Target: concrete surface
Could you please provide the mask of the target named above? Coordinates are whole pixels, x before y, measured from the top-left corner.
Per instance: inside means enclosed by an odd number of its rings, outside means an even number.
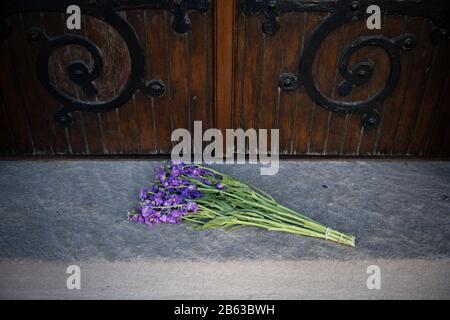
[[[152,229],[126,221],[126,211],[136,205],[139,188],[151,184],[156,161],[0,161],[0,298],[146,298],[157,299],[176,298],[199,299],[210,298],[219,299],[242,298],[255,299],[364,298],[407,299],[426,298],[435,299],[450,298],[450,162],[329,161],[286,161],[281,163],[279,173],[272,177],[259,175],[259,166],[217,166],[220,170],[254,184],[270,193],[282,203],[331,227],[357,235],[357,248],[349,248],[320,240],[250,228],[237,230],[229,233],[219,230],[196,232],[184,226],[159,226]],[[66,269],[69,264],[80,265],[82,272],[82,290],[66,290]],[[368,265],[381,266],[382,290],[368,290],[366,285]]]

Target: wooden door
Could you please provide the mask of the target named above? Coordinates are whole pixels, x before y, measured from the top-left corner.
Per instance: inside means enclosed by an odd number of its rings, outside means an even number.
[[[214,123],[214,12],[208,5],[208,1],[191,1],[181,6],[171,1],[134,1],[118,3],[111,1],[18,1],[2,4],[8,26],[2,44],[0,60],[1,95],[2,129],[0,152],[4,154],[59,155],[75,155],[168,154],[172,148],[171,133],[175,128],[191,128],[194,120],[202,120],[205,127],[212,127]],[[69,4],[77,4],[81,8],[82,18],[81,30],[67,30],[65,10]],[[101,71],[96,74],[92,74],[96,64],[101,66]],[[52,45],[58,40],[62,45]],[[39,61],[39,53],[45,57]],[[48,65],[48,74],[43,68]]]
[[[238,1],[217,1],[217,7],[228,23],[221,24],[227,30],[218,35],[224,37],[216,43],[226,43],[225,57],[216,67],[223,76],[217,84],[227,93],[218,88],[217,119],[220,127],[265,128],[280,128],[280,152],[286,155],[407,156],[450,156],[450,85],[450,45],[448,37],[448,3],[437,1],[400,4],[394,1],[270,1],[245,0]],[[368,30],[365,11],[370,4],[378,4],[382,12],[382,30]],[[357,47],[347,61],[343,59],[352,47]],[[382,98],[375,103],[369,102],[378,95]],[[344,76],[347,70],[353,74]],[[233,33],[233,41],[228,37]]]
[[[5,155],[133,155],[168,154],[172,146],[171,133],[176,128],[192,128],[193,121],[202,120],[204,128],[280,128],[280,152],[285,155],[362,156],[450,156],[449,19],[450,11],[447,1],[345,0],[188,0],[82,1],[54,0],[26,1],[18,0],[1,4],[0,95],[0,154]],[[81,30],[66,30],[67,5],[78,4],[82,13]],[[374,3],[382,10],[382,29],[368,30],[366,9]]]

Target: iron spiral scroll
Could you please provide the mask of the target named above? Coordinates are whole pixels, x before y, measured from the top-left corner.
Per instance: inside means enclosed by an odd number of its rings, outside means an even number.
[[[90,98],[95,98],[98,92],[94,82],[100,75],[104,65],[101,51],[96,44],[86,37],[74,34],[65,34],[55,37],[49,37],[42,29],[35,27],[28,30],[28,41],[39,48],[36,65],[37,77],[43,86],[60,105],[54,116],[57,123],[64,127],[69,127],[72,122],[71,112],[80,111],[98,112],[111,110],[123,106],[138,90],[152,97],[158,97],[163,95],[165,91],[165,85],[161,79],[144,80],[145,55],[137,35],[132,26],[116,12],[123,10],[140,9],[163,9],[172,12],[172,27],[176,33],[187,33],[190,29],[191,23],[188,13],[192,10],[206,12],[210,5],[209,0],[135,0],[128,1],[118,0],[84,0],[80,1],[72,0],[48,0],[38,1],[16,0],[1,4],[1,17],[0,32],[5,38],[11,31],[11,27],[8,22],[8,18],[11,14],[26,12],[57,12],[64,13],[69,5],[78,5],[84,15],[99,19],[115,29],[124,42],[129,54],[130,71],[126,82],[115,96],[103,101],[85,101],[71,95],[62,90],[50,79],[49,65],[52,54],[59,48],[71,45],[79,45],[88,51],[93,61],[91,65],[79,60],[74,60],[70,62],[66,70],[70,81],[80,88]]]
[[[338,62],[339,72],[344,79],[337,87],[338,94],[343,97],[349,95],[355,87],[370,81],[376,67],[374,62],[369,59],[360,61],[349,67],[349,59],[352,54],[364,47],[370,46],[383,48],[390,60],[390,71],[383,88],[374,95],[365,100],[348,102],[335,100],[325,96],[315,84],[313,72],[313,64],[322,43],[330,33],[347,23],[367,18],[366,9],[372,5],[378,5],[384,15],[401,15],[423,17],[431,20],[433,24],[431,32],[432,39],[436,42],[449,38],[449,21],[446,17],[450,14],[450,5],[444,0],[432,0],[428,1],[414,0],[355,0],[319,1],[285,0],[242,0],[240,4],[241,12],[246,15],[262,15],[262,32],[270,36],[275,34],[280,28],[279,16],[291,12],[319,11],[329,13],[314,30],[304,46],[297,73],[282,73],[279,78],[279,86],[282,90],[291,91],[303,87],[310,98],[319,105],[333,112],[346,113],[361,112],[361,123],[367,129],[379,126],[380,116],[375,107],[380,105],[394,92],[400,78],[401,62],[401,52],[414,49],[416,42],[416,36],[408,33],[391,38],[380,35],[363,36],[356,39],[341,53]]]

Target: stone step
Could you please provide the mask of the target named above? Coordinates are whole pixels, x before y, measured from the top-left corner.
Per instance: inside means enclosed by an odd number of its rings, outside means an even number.
[[[357,248],[351,248],[321,240],[250,228],[226,232],[218,230],[197,232],[185,226],[157,226],[150,230],[145,226],[126,221],[126,211],[136,206],[139,189],[152,183],[154,168],[160,163],[149,161],[67,161],[0,161],[0,268],[0,298],[134,298],[227,299],[234,298],[267,299],[338,298],[450,298],[450,163],[426,161],[282,161],[277,176],[261,176],[258,165],[216,165],[219,170],[251,183],[268,192],[283,204],[333,228],[353,234],[357,237]],[[79,265],[82,273],[82,287],[80,291],[66,289],[67,269],[69,265]],[[367,285],[367,268],[372,265],[379,266],[381,273],[381,290],[368,290]]]

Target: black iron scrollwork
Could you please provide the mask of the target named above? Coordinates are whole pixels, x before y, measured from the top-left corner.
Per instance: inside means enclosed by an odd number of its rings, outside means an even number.
[[[87,101],[81,100],[68,94],[51,81],[48,69],[50,58],[57,48],[72,45],[83,46],[90,54],[93,59],[92,66],[87,65],[84,61],[76,60],[71,62],[67,68],[69,79],[83,90],[88,97],[95,97],[98,92],[93,81],[98,78],[103,68],[103,62],[100,49],[92,41],[85,37],[73,34],[66,34],[52,38],[39,28],[32,28],[28,33],[28,40],[39,48],[36,66],[37,76],[41,83],[52,96],[58,101],[61,106],[55,113],[55,120],[64,127],[70,126],[72,122],[71,113],[75,111],[90,111],[95,112],[106,111],[120,107],[126,103],[133,95],[138,90],[152,97],[159,97],[165,93],[165,85],[161,80],[157,79],[146,81],[144,77],[144,52],[135,31],[131,25],[119,15],[116,11],[136,9],[163,9],[172,12],[172,28],[179,33],[185,33],[190,30],[191,22],[188,15],[189,11],[194,10],[205,13],[209,7],[209,0],[85,0],[80,1],[72,0],[44,0],[38,1],[16,0],[0,4],[1,14],[0,19],[0,35],[7,36],[10,31],[10,27],[7,17],[14,13],[25,12],[64,12],[69,5],[79,5],[82,13],[103,21],[114,28],[124,41],[130,56],[130,72],[126,82],[117,95],[105,101]]]
[[[284,73],[279,76],[279,87],[284,90],[290,91],[303,87],[312,100],[330,111],[345,113],[361,112],[362,125],[368,129],[379,125],[380,117],[375,108],[387,99],[393,92],[399,80],[401,64],[400,53],[415,48],[416,38],[411,34],[404,34],[392,39],[378,35],[361,37],[353,41],[343,52],[339,59],[339,71],[344,80],[339,84],[337,92],[341,96],[348,96],[355,87],[366,83],[371,79],[375,66],[374,62],[369,59],[360,62],[349,68],[349,58],[356,51],[367,46],[382,47],[390,58],[390,71],[384,87],[377,93],[366,100],[347,102],[334,100],[327,97],[316,87],[312,71],[313,63],[321,44],[332,31],[347,23],[368,17],[366,10],[369,5],[378,5],[385,15],[402,15],[422,17],[429,19],[434,23],[430,34],[435,41],[449,39],[450,21],[450,7],[446,0],[407,0],[403,1],[393,0],[347,0],[325,1],[281,0],[244,0],[240,2],[241,11],[247,15],[263,15],[262,30],[266,35],[274,35],[280,27],[279,16],[289,12],[319,11],[329,13],[314,31],[305,46],[300,61],[298,74]]]

